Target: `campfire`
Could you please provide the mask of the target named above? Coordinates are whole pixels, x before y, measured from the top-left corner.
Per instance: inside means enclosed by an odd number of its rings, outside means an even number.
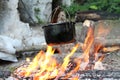
[[[56,54],[56,49],[54,46],[48,45],[46,50],[42,50],[36,53],[38,54],[33,58],[33,56],[25,59],[27,60],[21,63],[17,63],[17,67],[14,67],[14,70],[6,70],[10,67],[7,63],[5,66],[7,65],[7,69],[0,71],[0,80],[94,80],[92,79],[99,80],[109,79],[108,80],[114,79],[119,80],[120,78],[119,63],[119,56],[116,57],[117,53],[115,56],[114,52],[115,54],[117,50],[120,50],[120,43],[119,39],[114,39],[110,41],[110,39],[106,40],[108,39],[103,38],[109,30],[108,29],[104,29],[100,27],[96,33],[98,34],[95,34],[94,31],[94,25],[88,24],[86,24],[82,23],[84,24],[83,27],[87,29],[85,33],[86,33],[84,37],[83,42],[81,41],[67,45],[59,46],[61,49],[61,46],[63,50],[59,49],[60,51],[60,53],[63,51],[65,54]],[[68,53],[64,52],[64,50],[69,51]],[[109,52],[113,52],[113,54],[109,54]],[[69,49],[68,50],[68,45],[71,48]],[[13,65],[11,65],[12,67],[13,69]],[[103,33],[104,35],[104,36],[102,35]],[[112,59],[111,57],[112,55]]]
[[[102,54],[102,51],[105,51],[108,49],[104,47],[103,44],[102,44],[97,41],[96,40],[94,36],[94,32],[93,27],[88,27],[87,35],[85,39],[83,44],[78,43],[73,47],[71,51],[63,60],[63,62],[59,63],[55,57],[53,57],[55,50],[53,47],[48,45],[47,47],[47,51],[46,52],[42,50],[38,53],[32,61],[28,58],[26,59],[26,63],[18,68],[14,71],[13,75],[17,77],[15,78],[19,80],[19,79],[42,80],[69,80],[67,79],[74,80],[79,80],[81,77],[81,79],[85,77],[85,75],[87,75],[86,78],[91,76],[89,74],[94,75],[95,72],[98,78],[98,76],[102,78],[99,74],[96,70],[105,70],[105,68],[102,63],[102,59],[103,60],[105,56],[106,55]],[[73,59],[71,59],[71,58],[78,48],[81,48],[83,50],[83,54]],[[103,74],[106,74],[106,72],[103,72]],[[111,74],[107,74],[108,76]],[[81,70],[82,72],[82,73],[80,72]],[[99,50],[103,50],[101,51]],[[84,77],[83,75],[84,73]],[[116,47],[115,48],[116,50]],[[92,70],[94,71],[91,71]]]

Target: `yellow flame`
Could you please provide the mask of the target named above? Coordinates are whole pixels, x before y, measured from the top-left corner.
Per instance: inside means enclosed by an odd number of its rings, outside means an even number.
[[[64,60],[64,61],[61,67],[63,72],[66,68],[70,60],[70,58],[75,52],[79,46],[79,44],[76,44],[75,47],[74,46],[70,54],[65,57]]]
[[[93,29],[90,27],[89,27],[86,38],[85,37],[85,41],[83,45],[84,54],[83,55],[85,63],[86,62],[90,61],[89,60],[89,53],[92,46],[94,40]]]

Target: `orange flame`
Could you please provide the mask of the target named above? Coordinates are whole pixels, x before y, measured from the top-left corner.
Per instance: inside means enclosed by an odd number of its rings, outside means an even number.
[[[84,61],[88,62],[89,60],[89,53],[92,46],[94,40],[93,29],[90,27],[89,27],[87,35],[83,46],[84,54],[83,53]]]
[[[27,77],[33,75],[33,73],[35,73],[33,79],[34,80],[44,80],[54,78],[59,75],[62,75],[64,73],[67,66],[70,60],[70,58],[75,52],[79,46],[79,44],[78,44],[74,47],[73,48],[70,54],[67,55],[64,59],[64,60],[63,64],[58,64],[56,59],[54,58],[53,57],[54,52],[55,50],[51,47],[53,46],[49,46],[47,47],[47,51],[45,54],[44,51],[41,50],[30,63],[28,66],[29,67],[23,68],[18,68],[19,76],[22,76]],[[27,57],[27,61],[29,62],[29,60]],[[20,73],[19,71],[20,69]]]

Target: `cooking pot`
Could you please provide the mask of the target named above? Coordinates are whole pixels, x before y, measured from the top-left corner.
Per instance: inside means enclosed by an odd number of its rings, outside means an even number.
[[[67,10],[65,11],[67,12],[69,19],[69,21],[66,20],[65,22],[55,23],[49,23],[49,24],[42,27],[44,31],[44,34],[46,42],[48,45],[57,45],[62,44],[71,43],[75,41],[76,34],[75,33],[75,22],[72,22],[70,18],[70,16]],[[51,21],[55,20],[53,19],[57,13],[57,10],[59,10],[63,8],[59,6],[52,11],[54,11],[53,15],[51,19]]]
[[[56,23],[52,23],[42,27],[44,31],[44,34],[46,42],[48,45],[57,45],[62,44],[71,43],[75,41],[76,34],[75,33],[75,22],[70,21],[68,22]]]

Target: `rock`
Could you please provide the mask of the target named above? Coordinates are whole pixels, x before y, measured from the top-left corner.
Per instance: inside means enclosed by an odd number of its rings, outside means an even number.
[[[2,6],[0,6],[0,21],[1,19],[0,24],[0,34],[3,35],[13,37],[11,38],[23,39],[23,37],[26,37],[31,36],[32,30],[31,32],[31,28],[30,28],[28,23],[24,23],[20,21],[19,15],[17,10],[18,6],[18,0],[1,0],[0,3]]]
[[[35,23],[44,22],[48,22],[48,20],[50,17],[50,15],[52,11],[52,6],[54,8],[61,4],[62,2],[62,5],[70,6],[71,5],[73,1],[71,0],[63,0],[59,1],[61,0],[58,1],[54,0],[56,1],[52,0],[19,0],[19,4],[18,8],[20,15],[21,20],[24,22],[34,24]],[[57,3],[53,4],[55,3],[53,2],[59,2]],[[54,6],[55,5],[57,6]]]
[[[17,78],[11,76],[5,79],[6,80],[17,80]]]
[[[16,55],[16,51],[21,51],[25,49],[25,46],[23,45],[26,45],[27,49],[30,49],[28,50],[35,48],[33,49],[38,48],[40,49],[41,46],[40,46],[42,42],[41,43],[41,39],[42,39],[43,42],[43,38],[40,38],[37,39],[37,37],[35,38],[32,36],[33,32],[31,31],[33,31],[30,27],[28,23],[24,23],[20,21],[18,11],[17,12],[18,4],[18,0],[0,0],[0,59],[5,60],[16,62],[17,60]],[[25,39],[25,43],[24,42]]]
[[[11,42],[13,46],[16,50],[17,51],[23,50],[25,46],[22,41],[23,40],[13,39]]]
[[[16,50],[17,51],[23,50],[24,49],[24,45],[21,40],[11,38],[7,36],[0,35],[0,59],[5,60],[16,62],[17,60],[15,52],[16,54]]]
[[[15,54],[11,54],[0,52],[0,58],[1,60],[5,60],[14,62],[18,62],[18,61]]]
[[[29,50],[32,49],[30,50],[36,49],[40,49],[46,46],[46,44],[45,40],[43,36],[39,37],[31,37],[27,38],[24,40],[25,46],[26,51],[27,50]]]
[[[120,57],[120,51],[119,51],[115,54],[118,54],[116,55]]]
[[[12,39],[6,36],[1,36],[0,34],[0,52],[3,52],[11,54],[15,54],[16,50],[13,46],[11,42],[12,42]]]
[[[72,0],[62,0],[62,4],[68,6],[70,6],[72,4]]]
[[[51,13],[52,7],[52,0],[19,0],[19,4],[18,8],[20,13],[20,17],[23,22],[31,23],[35,22],[36,23],[43,22],[47,22],[49,17]]]

